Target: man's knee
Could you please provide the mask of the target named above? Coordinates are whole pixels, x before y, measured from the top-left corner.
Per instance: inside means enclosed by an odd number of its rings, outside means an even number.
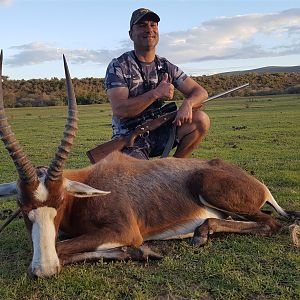
[[[198,131],[202,133],[200,134],[206,134],[208,131],[210,127],[210,119],[208,115],[204,112],[199,110],[193,112],[193,123],[195,124]]]
[[[194,137],[191,139],[202,139],[203,137],[208,131],[210,127],[210,120],[207,114],[202,111],[194,111],[193,114],[192,124],[185,124],[177,128],[177,136],[180,142],[182,138],[183,138],[190,135],[192,132]]]

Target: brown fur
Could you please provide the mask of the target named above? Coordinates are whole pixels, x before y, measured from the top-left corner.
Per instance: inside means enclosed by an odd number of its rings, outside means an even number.
[[[92,166],[81,170],[66,170],[63,175],[72,180],[84,179],[83,183],[102,190],[110,190],[111,194],[100,197],[84,199],[78,199],[68,196],[63,218],[60,226],[63,231],[76,238],[58,245],[58,251],[62,256],[79,251],[92,251],[102,244],[116,242],[139,247],[146,238],[179,226],[204,214],[206,209],[200,202],[198,197],[200,193],[209,204],[219,209],[245,216],[250,220],[276,224],[275,220],[260,213],[261,206],[265,203],[267,193],[264,185],[238,168],[220,160],[180,159],[172,158],[148,161],[138,160],[116,152]],[[272,229],[278,229],[272,225]]]

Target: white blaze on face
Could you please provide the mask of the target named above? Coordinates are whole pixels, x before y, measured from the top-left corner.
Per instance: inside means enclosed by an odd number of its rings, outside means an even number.
[[[45,202],[48,198],[49,193],[45,185],[45,182],[46,174],[45,174],[39,178],[40,183],[39,184],[37,188],[34,193],[34,196],[37,201],[41,202]]]
[[[31,231],[33,246],[33,256],[31,266],[31,272],[35,275],[39,277],[47,277],[55,274],[60,271],[60,263],[57,254],[55,246],[56,236],[56,232],[54,223],[54,219],[57,213],[56,209],[49,207],[40,207],[29,212],[28,217],[32,223],[32,233]]]

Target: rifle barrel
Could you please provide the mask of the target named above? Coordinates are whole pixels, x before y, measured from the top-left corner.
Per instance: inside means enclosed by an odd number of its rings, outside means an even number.
[[[223,96],[227,94],[243,88],[249,86],[249,83],[245,83],[247,84],[244,84],[240,86],[236,87],[224,92],[218,94],[210,97],[208,98],[204,101],[202,102],[205,103],[209,101]]]

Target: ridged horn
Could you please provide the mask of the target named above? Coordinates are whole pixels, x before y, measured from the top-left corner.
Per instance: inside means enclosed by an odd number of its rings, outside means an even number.
[[[76,135],[78,119],[77,116],[77,105],[74,91],[72,83],[69,72],[68,66],[64,54],[63,57],[65,71],[66,81],[68,100],[68,113],[67,122],[65,126],[64,132],[64,136],[58,149],[53,160],[50,165],[47,174],[47,179],[52,180],[52,181],[61,179],[63,170],[64,169],[64,165],[70,152],[72,147],[73,141]]]
[[[18,141],[13,133],[9,124],[6,117],[4,109],[3,91],[2,84],[2,72],[3,56],[3,52],[1,49],[0,60],[0,137],[9,153],[15,165],[19,175],[21,181],[29,183],[33,182],[37,180],[37,176],[36,171],[34,167],[26,155],[23,151]]]

